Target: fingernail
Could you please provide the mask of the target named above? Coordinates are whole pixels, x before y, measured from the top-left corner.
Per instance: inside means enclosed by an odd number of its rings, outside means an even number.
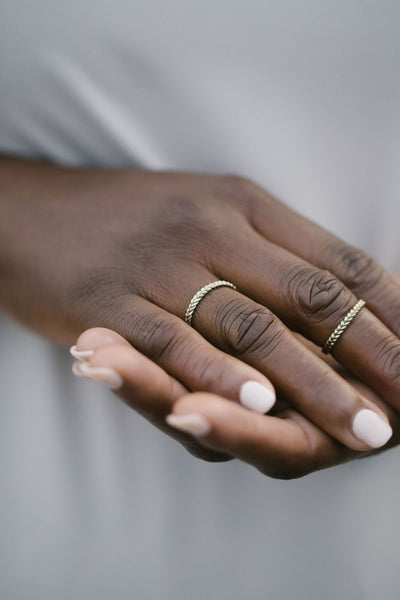
[[[382,418],[378,414],[371,410],[366,409],[362,409],[354,417],[352,426],[354,434],[361,440],[373,448],[378,448],[384,446],[392,436],[393,432],[391,426]]]
[[[240,390],[240,401],[242,405],[251,410],[262,413],[265,413],[269,411],[275,403],[276,399],[276,395],[273,386],[267,386],[255,381],[247,381],[242,386]]]
[[[75,376],[80,377],[84,377],[79,368],[81,363],[79,362],[74,362],[72,365],[72,371]]]
[[[69,350],[72,356],[78,360],[82,361],[86,361],[93,355],[94,351],[92,350],[87,350],[81,351],[77,350],[77,346],[73,345]]]
[[[90,367],[87,363],[75,362],[72,367],[73,373],[77,376],[91,379],[101,383],[112,389],[117,389],[121,387],[123,383],[123,379],[117,372],[110,368],[104,367]]]
[[[190,434],[196,437],[201,437],[206,435],[211,431],[211,426],[209,422],[202,415],[198,414],[189,414],[183,415],[169,414],[166,418],[166,422],[171,426],[175,428]]]

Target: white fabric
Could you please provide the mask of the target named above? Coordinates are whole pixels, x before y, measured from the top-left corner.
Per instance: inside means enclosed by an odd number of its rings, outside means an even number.
[[[390,0],[372,1],[219,0],[154,2],[118,0],[71,0],[62,3],[43,0],[2,0],[0,7],[0,151],[74,165],[137,165],[147,168],[242,174],[251,178],[351,242],[369,250],[389,268],[400,270],[399,220],[400,154],[399,3]],[[397,534],[400,523],[400,486],[397,480],[399,450],[287,483],[266,479],[243,464],[208,465],[194,459],[94,384],[72,380],[67,352],[53,347],[4,320],[0,323],[1,373],[0,461],[1,597],[8,599],[175,599],[316,599],[389,600],[398,598]]]

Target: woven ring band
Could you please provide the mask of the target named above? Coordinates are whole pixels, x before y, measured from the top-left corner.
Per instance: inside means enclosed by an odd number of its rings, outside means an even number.
[[[348,312],[344,317],[339,324],[332,333],[324,344],[322,348],[323,353],[327,354],[332,351],[334,346],[343,334],[344,332],[359,313],[366,303],[364,300],[360,299]]]
[[[192,321],[193,315],[197,307],[202,299],[211,291],[219,287],[227,287],[231,288],[235,290],[237,289],[235,285],[227,281],[219,280],[208,284],[202,287],[191,299],[185,314],[185,321],[188,325],[192,326]]]

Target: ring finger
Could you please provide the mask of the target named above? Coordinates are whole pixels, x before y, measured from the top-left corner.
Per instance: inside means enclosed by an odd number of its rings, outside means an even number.
[[[365,398],[348,384],[327,365],[297,340],[272,312],[236,291],[228,288],[220,288],[209,292],[197,306],[193,319],[194,326],[205,338],[228,354],[233,354],[269,378],[282,396],[317,425],[351,448],[362,450],[382,446],[390,438],[391,430],[385,415],[376,405]],[[140,350],[154,359],[164,368],[191,390],[208,390],[227,397],[221,390],[223,379],[217,380],[210,376],[214,368],[213,361],[209,361],[201,381],[193,375],[198,371],[192,367],[197,360],[186,342],[167,344],[167,352],[157,353],[150,349],[143,335],[134,333],[132,344],[140,344]],[[152,299],[172,313],[182,314],[189,303],[188,290],[196,291],[217,277],[194,269],[181,273],[180,281],[185,283],[186,291],[177,290],[174,294],[161,294]],[[181,335],[190,339],[190,329],[186,328],[186,333]]]

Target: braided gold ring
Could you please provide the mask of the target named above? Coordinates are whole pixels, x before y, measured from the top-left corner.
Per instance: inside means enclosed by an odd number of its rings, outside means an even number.
[[[219,280],[208,284],[202,287],[191,299],[185,314],[185,322],[191,326],[192,322],[193,315],[198,305],[203,298],[211,291],[219,287],[228,287],[236,290],[237,288],[235,285],[227,281]]]
[[[343,334],[344,332],[359,313],[366,303],[363,299],[359,299],[355,305],[350,309],[332,333],[324,344],[322,348],[323,353],[327,354],[332,351],[334,346]]]

